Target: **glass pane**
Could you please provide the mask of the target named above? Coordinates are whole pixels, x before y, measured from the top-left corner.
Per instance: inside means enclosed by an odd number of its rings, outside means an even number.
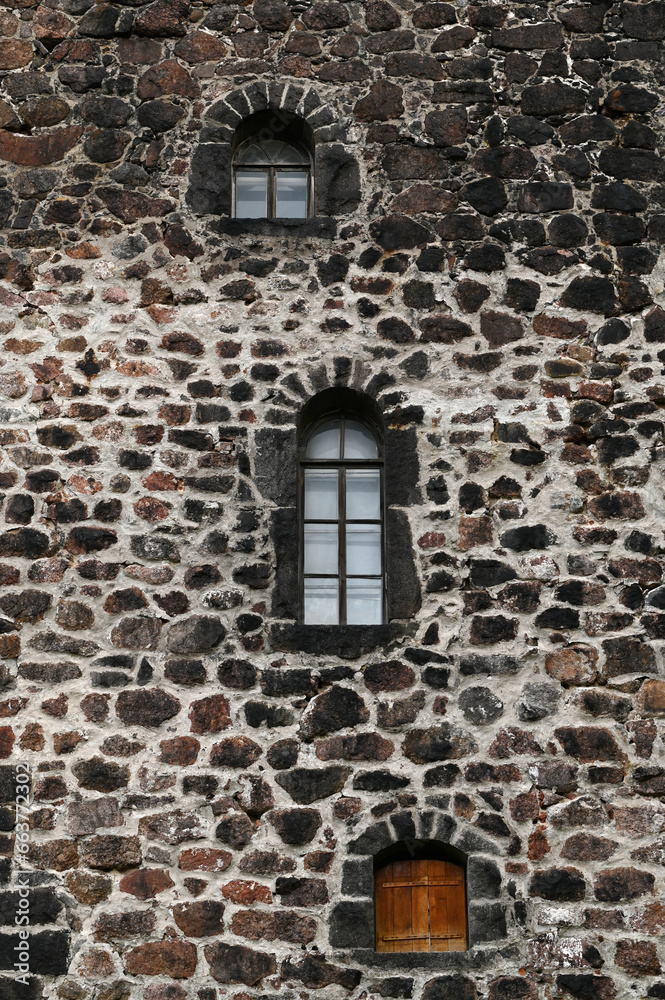
[[[269,160],[259,144],[255,142],[244,143],[236,155],[235,160],[237,164],[265,164]]]
[[[275,176],[276,182],[276,217],[287,218],[306,218],[308,201],[308,175],[306,171],[278,171]]]
[[[311,437],[308,443],[306,455],[308,459],[336,459],[340,457],[340,428],[341,422],[338,420],[332,420],[322,425]]]
[[[267,198],[268,176],[267,172],[259,171],[236,171],[236,218],[267,218]]]
[[[339,620],[338,580],[332,580],[310,579],[304,580],[304,624],[338,624]]]
[[[284,143],[282,148],[275,157],[275,162],[279,164],[289,164],[293,165],[300,164],[307,164],[309,159],[304,151],[299,146]]]
[[[267,161],[273,163],[278,161],[280,154],[286,145],[282,140],[270,139],[261,142],[261,146]]]
[[[376,441],[370,430],[357,421],[347,420],[345,426],[345,435],[344,458],[351,459],[378,459],[378,449]]]
[[[338,471],[334,469],[306,469],[305,474],[305,519],[324,520],[333,520],[338,518]]]
[[[338,575],[338,530],[337,525],[324,525],[306,524],[304,531],[305,548],[304,555],[304,573]]]
[[[381,525],[353,524],[346,524],[346,545],[347,575],[381,575]]]
[[[382,624],[382,583],[378,580],[353,579],[347,581],[346,596],[346,607],[347,623],[352,625],[363,624]]]
[[[352,519],[380,520],[380,473],[378,469],[360,470],[348,469],[346,476],[346,518]]]

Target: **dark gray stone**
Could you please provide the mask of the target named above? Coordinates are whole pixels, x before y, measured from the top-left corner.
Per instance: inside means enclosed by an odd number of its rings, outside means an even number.
[[[477,725],[483,725],[494,721],[502,715],[504,706],[501,700],[487,687],[478,686],[465,689],[460,695],[458,701],[464,715],[467,720]]]
[[[535,681],[524,685],[515,706],[518,718],[522,721],[535,721],[553,714],[556,710],[561,697],[561,690],[557,685],[544,681]]]
[[[467,864],[467,892],[469,900],[484,899],[495,899],[500,896],[501,888],[501,875],[499,867],[493,860],[478,856],[471,856]]]
[[[351,773],[351,769],[340,765],[335,765],[327,768],[293,768],[275,778],[276,783],[286,790],[292,799],[298,804],[307,805],[341,791],[347,779]]]
[[[335,906],[330,916],[330,924],[329,939],[331,946],[344,948],[351,947],[372,947],[374,940],[374,907],[372,902],[341,901]]]
[[[255,482],[262,495],[280,507],[295,507],[297,496],[297,445],[295,428],[260,428],[255,435],[256,456],[255,461]]]
[[[231,175],[231,147],[229,143],[203,143],[195,148],[192,156],[189,186],[185,196],[186,202],[196,215],[230,215],[232,204]]]
[[[372,898],[374,893],[374,870],[372,860],[368,858],[361,860],[346,860],[343,865],[342,880],[342,893],[348,896]]]
[[[507,938],[506,907],[501,903],[488,903],[486,904],[470,904],[468,913],[469,943],[472,946]]]
[[[334,143],[319,143],[315,150],[316,208],[317,215],[327,215],[336,216],[349,214],[358,208],[361,198],[360,174],[358,162],[352,154],[347,151],[343,145]]]
[[[388,615],[389,619],[409,619],[414,617],[421,608],[421,596],[419,580],[413,556],[413,542],[408,518],[405,512],[389,508],[386,514],[386,541]]]

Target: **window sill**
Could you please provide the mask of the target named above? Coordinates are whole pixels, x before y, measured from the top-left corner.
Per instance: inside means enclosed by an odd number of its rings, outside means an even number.
[[[274,649],[289,652],[301,652],[325,655],[333,655],[345,659],[356,659],[406,634],[409,630],[408,624],[401,621],[395,621],[385,625],[348,626],[306,625],[295,623],[276,623],[270,627],[270,642]]]
[[[217,220],[212,224],[211,228],[220,235],[235,236],[247,234],[268,237],[272,236],[283,237],[293,236],[306,237],[315,237],[325,239],[335,239],[337,232],[337,220],[333,217],[323,216],[304,219],[288,219],[284,218],[274,219],[256,219],[222,218]]]
[[[485,949],[472,948],[462,952],[434,952],[380,953],[370,949],[355,949],[347,951],[333,950],[334,958],[339,961],[352,961],[360,964],[366,969],[381,971],[420,969],[426,971],[448,970],[476,972],[490,966],[502,952],[492,947]]]

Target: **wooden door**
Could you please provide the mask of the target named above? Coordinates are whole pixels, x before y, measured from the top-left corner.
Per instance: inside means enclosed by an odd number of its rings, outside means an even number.
[[[462,867],[446,861],[420,860],[390,862],[376,872],[375,882],[376,950],[380,952],[406,952],[457,951],[466,949],[466,924],[464,872]]]

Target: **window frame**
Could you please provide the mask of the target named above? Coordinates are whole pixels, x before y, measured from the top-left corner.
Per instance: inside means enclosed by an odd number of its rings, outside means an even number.
[[[338,580],[338,623],[323,626],[332,628],[347,627],[346,588],[346,472],[348,468],[365,469],[374,468],[379,470],[380,494],[380,520],[353,519],[347,523],[380,524],[380,535],[381,577],[355,574],[350,579],[379,579],[381,587],[381,623],[371,623],[379,627],[387,624],[387,587],[385,459],[382,435],[376,425],[352,411],[339,408],[327,412],[305,427],[300,436],[298,455],[298,621],[305,625],[304,589],[305,579],[304,564],[306,523],[338,524],[338,572],[336,576],[324,574],[306,574],[319,579]],[[340,437],[340,457],[344,452],[344,438],[346,419],[359,423],[369,430],[377,444],[377,459],[307,459],[306,454],[310,439],[322,425],[336,419],[341,420]],[[337,469],[342,473],[338,478],[338,515],[336,520],[305,519],[305,470],[309,468]],[[305,627],[320,628],[322,623],[308,623]],[[358,627],[371,627],[370,622]]]
[[[308,219],[312,217],[312,213],[314,197],[313,178],[313,165],[311,153],[302,142],[287,136],[279,136],[280,140],[291,146],[296,145],[306,155],[308,162],[306,166],[301,162],[290,164],[273,164],[268,161],[262,164],[246,164],[238,163],[238,155],[244,147],[252,143],[261,144],[261,140],[258,135],[250,135],[239,144],[233,153],[232,162],[232,200],[233,218],[254,220],[263,219],[274,220],[294,218]],[[277,193],[276,174],[282,172],[292,172],[298,171],[306,174],[307,178],[306,190],[307,194],[307,208],[305,216],[276,216]],[[267,183],[266,202],[267,214],[263,216],[237,216],[237,175],[238,171],[267,174]]]

